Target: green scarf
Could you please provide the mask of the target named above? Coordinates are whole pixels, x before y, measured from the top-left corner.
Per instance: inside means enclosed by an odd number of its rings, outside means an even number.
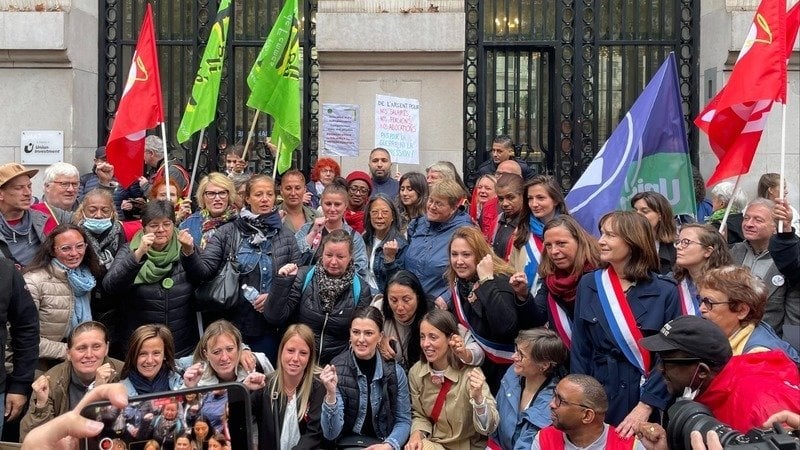
[[[180,245],[177,236],[177,230],[176,230],[164,250],[158,251],[151,247],[147,252],[144,262],[135,279],[134,284],[152,284],[160,281],[171,274],[174,261],[178,261],[180,254]],[[139,230],[130,243],[130,248],[134,251],[139,247],[143,234],[143,230]]]

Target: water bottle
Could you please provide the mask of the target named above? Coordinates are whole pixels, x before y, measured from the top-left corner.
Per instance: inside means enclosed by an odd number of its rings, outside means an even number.
[[[245,299],[252,303],[254,302],[259,294],[259,291],[255,288],[244,283],[241,287]]]

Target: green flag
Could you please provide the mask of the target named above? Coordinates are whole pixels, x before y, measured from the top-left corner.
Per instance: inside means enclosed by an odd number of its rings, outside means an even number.
[[[215,22],[211,30],[197,74],[191,95],[177,132],[177,139],[180,144],[189,140],[194,133],[206,127],[214,120],[219,90],[220,80],[223,64],[230,13],[230,0],[221,0]]]
[[[274,124],[270,141],[278,146],[277,169],[282,174],[290,168],[293,150],[300,144],[300,78],[299,55],[299,28],[297,0],[286,0],[284,5],[247,79],[251,92],[247,102],[248,106],[269,114],[274,118]]]

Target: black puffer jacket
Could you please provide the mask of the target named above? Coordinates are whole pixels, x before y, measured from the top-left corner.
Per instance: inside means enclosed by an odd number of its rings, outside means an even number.
[[[196,273],[183,269],[195,265],[199,265],[199,256],[196,250],[188,257],[181,254],[180,260],[174,264],[170,276],[173,282],[172,288],[165,289],[161,282],[150,284],[133,284],[142,264],[136,261],[129,245],[124,245],[120,249],[103,281],[103,288],[121,307],[124,325],[121,329],[123,348],[127,348],[129,339],[133,331],[141,325],[153,323],[163,324],[170,328],[174,337],[176,357],[182,357],[191,354],[199,340],[198,330],[193,302],[193,294],[195,286],[200,280]]]
[[[354,283],[359,283],[359,288],[346,289],[333,305],[332,311],[328,314],[323,311],[315,274],[303,289],[308,273],[314,266],[300,268],[296,277],[276,277],[273,281],[271,293],[264,312],[267,322],[274,326],[282,326],[288,323],[304,323],[314,330],[320,365],[328,364],[334,357],[345,350],[349,344],[349,330],[352,315],[357,306],[370,304],[370,292],[369,285],[357,275],[354,275]],[[361,289],[357,299],[353,299],[356,289]]]
[[[252,247],[247,241],[248,236],[241,233],[237,227],[237,219],[218,228],[201,253],[200,264],[196,267],[191,265],[187,266],[190,271],[198,274],[199,278],[205,280],[213,279],[221,269],[235,242],[239,242],[238,252],[248,252],[259,254],[261,258],[272,258],[272,276],[274,281],[278,269],[288,263],[299,264],[301,256],[294,234],[285,227],[270,236],[271,242],[266,252],[260,252],[259,248]],[[276,326],[271,326],[252,306],[242,295],[240,289],[240,298],[238,303],[228,311],[221,314],[223,318],[232,322],[239,328],[243,335],[256,337],[268,334],[279,336],[281,329],[285,327],[285,322]],[[258,289],[261,283],[262,275],[258,267],[247,273],[241,273],[239,279],[239,285],[245,283]]]

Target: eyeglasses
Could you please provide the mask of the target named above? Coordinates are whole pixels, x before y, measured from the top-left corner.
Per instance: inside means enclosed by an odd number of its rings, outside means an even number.
[[[221,199],[226,199],[229,195],[228,191],[205,191],[203,194],[205,198],[212,199],[216,197],[217,197]]]
[[[150,230],[169,230],[173,228],[174,224],[171,222],[167,222],[163,223],[150,223],[144,227]]]
[[[702,361],[700,358],[686,357],[684,358],[661,358],[661,364],[686,365],[690,365]]]
[[[80,252],[84,251],[86,247],[86,243],[85,242],[81,242],[73,245],[66,245],[58,247],[57,248],[58,251],[62,253],[69,253],[73,250]]]
[[[389,210],[371,210],[370,213],[371,216],[384,217],[390,217],[391,215],[391,211]]]
[[[715,301],[712,299],[708,297],[700,297],[699,294],[696,298],[701,305],[705,305],[706,306],[708,310],[713,310],[714,305],[726,304],[730,304],[735,302],[729,301]]]
[[[363,194],[365,195],[369,193],[369,188],[356,186],[350,186],[348,189],[349,192],[353,194]]]
[[[559,393],[555,392],[554,391],[553,402],[556,408],[560,408],[563,404],[580,407],[586,409],[594,409],[590,407],[580,403],[575,403],[564,400]]]
[[[528,358],[524,353],[519,347],[515,347],[514,354],[515,355],[516,355],[520,362],[524,362]]]
[[[62,188],[63,189],[67,189],[71,187],[71,188],[76,189],[80,186],[78,182],[58,181],[54,181],[51,183],[56,184]]]
[[[449,205],[443,202],[429,199],[427,202],[427,206],[437,209],[443,208],[449,206]]]
[[[685,238],[681,239],[676,239],[674,242],[674,246],[677,247],[686,247],[690,245],[691,244],[696,244],[702,246],[703,246],[703,244],[699,242],[695,241]]]

